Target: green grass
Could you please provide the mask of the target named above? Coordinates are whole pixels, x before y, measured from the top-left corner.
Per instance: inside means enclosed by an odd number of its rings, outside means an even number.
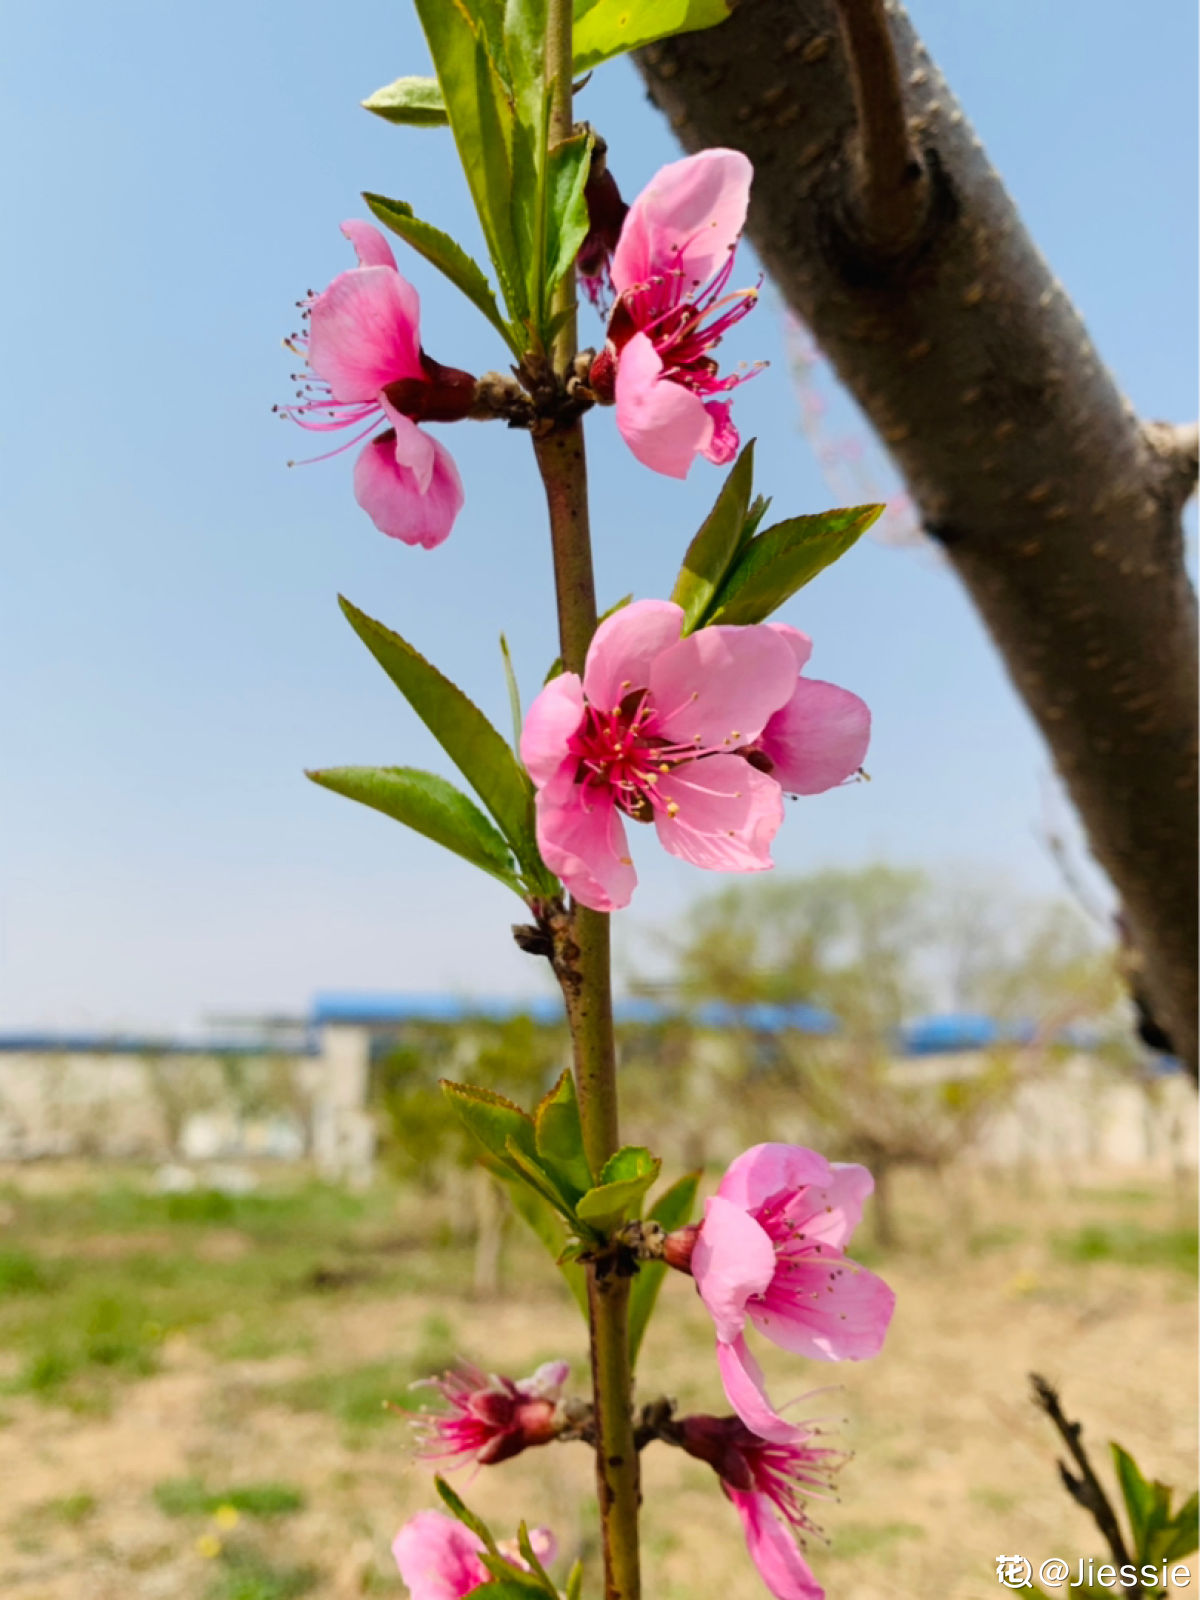
[[[204,1600],[298,1600],[315,1588],[319,1575],[313,1568],[276,1565],[254,1547],[241,1544],[226,1546],[218,1559],[218,1569],[204,1594]]]
[[[328,1412],[350,1431],[377,1427],[394,1420],[393,1408],[416,1410],[421,1402],[409,1389],[415,1378],[411,1362],[381,1361],[344,1369],[316,1373],[275,1388],[273,1396],[294,1410]]]
[[[41,1261],[28,1251],[22,1249],[0,1250],[0,1299],[11,1295],[44,1293],[50,1290],[53,1278]]]
[[[1069,1233],[1057,1233],[1052,1238],[1052,1248],[1061,1260],[1076,1263],[1107,1261],[1129,1267],[1159,1267],[1194,1275],[1197,1269],[1197,1229],[1173,1227],[1154,1229],[1132,1222],[1088,1224]]]
[[[246,1516],[270,1519],[293,1513],[304,1508],[304,1495],[292,1485],[269,1482],[236,1486],[220,1491],[211,1490],[198,1478],[167,1479],[155,1487],[153,1492],[156,1503],[165,1514],[173,1517],[196,1516],[210,1516],[220,1508],[229,1507]]]
[[[848,1559],[859,1555],[883,1551],[899,1540],[926,1538],[925,1530],[916,1524],[901,1522],[875,1524],[851,1522],[841,1525],[832,1532],[831,1557]]]
[[[78,1526],[90,1519],[96,1510],[98,1502],[93,1494],[81,1492],[45,1502],[38,1510],[46,1519],[68,1526]]]

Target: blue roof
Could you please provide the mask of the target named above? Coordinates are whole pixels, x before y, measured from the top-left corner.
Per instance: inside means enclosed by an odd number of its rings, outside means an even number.
[[[241,1039],[222,1036],[164,1037],[122,1033],[29,1031],[0,1034],[0,1053],[53,1054],[170,1055],[237,1057],[313,1053],[316,1046],[299,1030],[286,1037],[261,1037]]]
[[[474,1019],[503,1021],[526,1014],[539,1023],[552,1024],[563,1021],[562,1001],[556,996],[500,999],[447,995],[340,992],[320,994],[314,1000],[311,1016],[312,1025],[336,1024],[383,1025],[415,1021],[452,1023]],[[640,997],[618,1001],[613,1009],[617,1023],[649,1025],[688,1015],[703,1026],[716,1028],[742,1026],[765,1032],[792,1030],[820,1034],[836,1032],[838,1024],[833,1016],[807,1004],[736,1006],[713,1002],[690,1008],[679,1002],[669,1003]]]

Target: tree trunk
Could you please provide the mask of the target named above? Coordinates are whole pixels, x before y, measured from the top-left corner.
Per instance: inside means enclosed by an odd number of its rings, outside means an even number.
[[[638,58],[652,95],[688,150],[721,144],[744,150],[757,169],[748,231],[776,284],[820,342],[894,457],[923,516],[977,605],[1082,817],[1092,849],[1119,893],[1155,1016],[1195,1073],[1197,996],[1196,628],[1194,597],[1185,572],[1180,514],[1196,477],[1196,430],[1140,423],[1105,369],[1067,295],[1039,254],[959,107],[899,6],[885,6],[912,154],[908,176],[923,196],[912,230],[886,247],[863,223],[862,165],[852,76],[833,0],[741,0],[727,24],[647,48]],[[840,0],[858,22],[879,0]]]

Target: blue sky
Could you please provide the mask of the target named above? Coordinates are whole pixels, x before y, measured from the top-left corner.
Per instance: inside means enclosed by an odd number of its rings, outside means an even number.
[[[439,765],[434,746],[338,616],[338,590],[410,637],[500,720],[506,713],[495,635],[507,632],[529,697],[555,647],[540,491],[523,438],[468,423],[447,434],[467,485],[468,504],[448,544],[429,554],[380,537],[350,498],[350,458],[287,472],[304,442],[270,415],[294,363],[280,347],[298,296],[349,264],[338,226],[365,187],[394,195],[471,243],[476,236],[447,135],[391,129],[357,107],[365,93],[428,60],[404,0],[364,0],[344,12],[306,0],[282,6],[16,0],[9,10],[0,129],[7,154],[2,481],[0,947],[0,1026],[169,1025],[217,1011],[302,1008],[317,987],[530,991],[544,980],[505,936],[518,902],[426,842],[304,782],[303,767],[357,762]],[[1195,414],[1195,8],[1176,3],[1131,11],[1126,0],[911,0],[914,18],[1133,403],[1148,417]],[[1036,835],[1050,763],[953,577],[929,555],[867,543],[793,601],[785,616],[815,637],[814,670],[863,693],[875,712],[870,783],[796,805],[775,851],[783,871],[884,858],[988,875],[1036,894],[1058,886]],[[638,467],[603,414],[590,423],[600,597],[664,593],[719,480],[702,462],[682,488]],[[730,339],[729,357],[773,362],[737,399],[742,433],[759,436],[759,480],[780,513],[819,509],[833,499],[800,435],[777,307],[766,302]],[[623,62],[598,73],[586,101],[627,197],[678,151]],[[502,359],[486,326],[417,260],[405,266],[423,294],[426,346],[441,360],[480,370]],[[718,880],[642,848],[633,923],[660,926]],[[834,402],[838,429],[857,427],[845,401]]]

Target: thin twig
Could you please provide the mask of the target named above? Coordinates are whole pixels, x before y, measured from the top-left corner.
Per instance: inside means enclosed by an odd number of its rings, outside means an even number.
[[[1133,1565],[1117,1515],[1082,1446],[1082,1423],[1068,1421],[1062,1409],[1057,1391],[1044,1377],[1032,1372],[1030,1378],[1035,1403],[1053,1423],[1078,1469],[1078,1478],[1059,1460],[1059,1472],[1069,1493],[1093,1518],[1118,1568]],[[1141,1596],[1142,1590],[1136,1585],[1126,1591],[1130,1596]]]
[[[911,244],[926,219],[929,186],[922,165],[910,140],[898,65],[882,0],[835,0],[854,94],[859,130],[860,223],[871,245],[886,251],[898,251]]]

